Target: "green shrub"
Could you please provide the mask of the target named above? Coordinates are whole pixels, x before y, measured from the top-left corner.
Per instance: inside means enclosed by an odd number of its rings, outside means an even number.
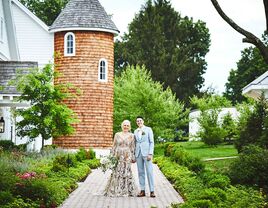
[[[226,199],[226,195],[225,191],[221,190],[223,189],[217,188],[209,188],[202,190],[198,196],[195,197],[202,200],[208,200],[214,203],[214,204],[218,204],[222,201],[225,201]]]
[[[14,201],[14,197],[13,197],[12,193],[11,193],[8,191],[0,191],[0,205],[4,205],[9,203],[13,201]]]
[[[37,179],[22,179],[19,184],[17,184],[15,191],[15,193],[25,199],[29,199],[33,201],[39,202],[40,205],[45,205],[45,207],[52,207],[60,204],[64,198],[63,198],[61,193],[65,190],[60,187],[59,187],[50,181],[47,181],[47,179],[39,178],[35,178]]]
[[[240,153],[238,158],[231,164],[229,173],[231,180],[235,183],[251,185],[257,185],[262,188],[264,188],[267,192],[268,190],[268,156],[268,150],[260,148],[260,147],[252,145],[245,147],[241,153]]]
[[[14,143],[10,140],[0,140],[0,146],[3,147],[4,150],[10,150],[14,148],[15,147]]]
[[[208,187],[213,188],[211,187],[225,189],[230,186],[230,178],[224,175],[215,173],[207,172],[203,174],[202,175],[201,177],[203,181],[207,186]]]
[[[96,158],[96,154],[94,150],[92,148],[89,148],[88,152],[87,150],[87,159],[92,159]]]
[[[21,198],[15,198],[14,201],[6,205],[4,205],[0,208],[40,208],[40,204],[32,201],[30,199],[26,199],[24,200]]]
[[[232,186],[230,186],[226,191],[226,200],[221,202],[218,206],[220,207],[229,208],[245,208],[243,207],[252,208],[262,208],[267,207],[267,205],[261,192],[258,191],[253,189],[254,188],[249,188],[241,186],[236,187]]]
[[[78,152],[75,154],[77,161],[82,162],[82,161],[87,159],[87,150],[86,152],[85,148],[80,148]]]
[[[75,167],[77,162],[76,157],[75,155],[71,154],[67,154],[63,155],[60,155],[56,156],[54,160],[53,161],[53,166],[51,170],[55,172],[63,171],[67,171],[70,167]]]
[[[177,145],[175,146],[173,146],[170,152],[171,152],[170,158],[174,161],[180,165],[185,166],[191,170],[197,173],[204,171],[205,165],[201,160],[201,159],[190,154],[182,147]]]
[[[214,204],[209,200],[194,200],[192,201],[188,203],[188,202],[184,204],[181,204],[181,206],[177,206],[180,208],[216,208],[215,204]],[[176,208],[177,208],[177,207],[173,207]]]
[[[86,163],[90,168],[91,169],[95,169],[99,167],[100,165],[100,160],[95,158],[96,159],[92,159],[84,161],[84,163]]]

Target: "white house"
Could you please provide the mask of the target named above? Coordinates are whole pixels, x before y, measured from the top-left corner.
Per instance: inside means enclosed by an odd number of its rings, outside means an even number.
[[[268,99],[268,71],[266,71],[266,72],[253,81],[243,88],[242,93],[243,95],[247,95],[247,96],[251,97],[256,100],[260,97],[263,92],[266,99]]]
[[[16,144],[24,143],[29,139],[25,138],[17,138],[15,128],[16,130],[16,120],[12,115],[12,109],[23,107],[27,107],[28,103],[18,103],[13,100],[20,95],[14,88],[8,86],[8,81],[15,76],[16,69],[34,67],[38,66],[41,67],[50,62],[53,61],[54,43],[54,35],[48,32],[48,26],[44,23],[31,12],[17,0],[0,0],[0,86],[4,87],[4,89],[0,89],[0,140],[11,140]],[[33,150],[39,150],[41,146],[41,139],[37,138],[35,142],[29,144],[29,148]],[[51,140],[46,142],[51,143]]]
[[[197,134],[200,130],[200,126],[198,121],[198,117],[200,116],[201,111],[199,110],[194,110],[190,112],[189,117],[190,121],[189,122],[189,140],[191,141],[196,140],[200,140],[200,139],[197,135]],[[219,113],[218,117],[219,121],[223,119],[223,117],[229,113],[230,113],[233,119],[237,119],[239,117],[239,113],[236,108],[232,107],[230,108],[222,108],[220,112]]]

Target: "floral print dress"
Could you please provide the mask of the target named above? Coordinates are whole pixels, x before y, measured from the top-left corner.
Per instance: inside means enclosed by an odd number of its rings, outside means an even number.
[[[134,137],[132,133],[127,133],[119,132],[115,134],[114,138],[114,142],[112,150],[112,154],[116,157],[118,158],[118,163],[116,167],[113,171],[110,178],[109,179],[106,187],[104,193],[105,196],[117,197],[118,196],[135,196],[137,192],[136,193],[136,188],[133,174],[131,170],[131,161],[136,158],[135,157],[134,155],[135,143]]]

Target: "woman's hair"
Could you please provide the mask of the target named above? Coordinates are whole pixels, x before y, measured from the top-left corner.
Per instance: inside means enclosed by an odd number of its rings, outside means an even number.
[[[124,120],[121,124],[122,131],[123,129],[124,124],[129,124],[129,132],[131,129],[131,122],[129,120]]]

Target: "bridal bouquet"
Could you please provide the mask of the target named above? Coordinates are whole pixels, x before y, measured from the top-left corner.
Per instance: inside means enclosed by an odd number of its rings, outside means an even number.
[[[100,168],[101,168],[103,172],[105,172],[109,169],[113,170],[117,167],[118,161],[117,157],[116,157],[112,155],[107,155],[109,156],[101,157],[100,160],[100,164],[101,164]]]

